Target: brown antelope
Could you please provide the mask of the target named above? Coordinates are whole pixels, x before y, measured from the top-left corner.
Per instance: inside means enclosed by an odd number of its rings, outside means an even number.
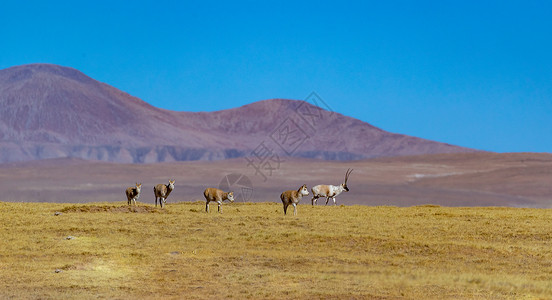
[[[204,196],[206,200],[206,212],[209,212],[209,202],[213,201],[218,203],[218,212],[222,214],[222,202],[225,200],[229,200],[232,204],[234,201],[234,196],[232,191],[230,192],[225,192],[219,189],[213,188],[207,188],[204,192]]]
[[[348,169],[345,175],[345,179],[343,184],[337,186],[331,185],[320,185],[314,186],[311,190],[313,194],[313,197],[311,201],[312,205],[315,205],[319,197],[326,197],[326,206],[330,198],[332,198],[335,206],[336,205],[336,201],[335,197],[342,193],[344,191],[349,191],[347,184],[348,178],[353,169]]]
[[[157,206],[157,200],[159,197],[159,203],[161,208],[163,208],[164,204],[166,204],[166,199],[172,191],[173,191],[174,187],[175,180],[169,180],[169,184],[165,185],[166,184],[157,184],[154,188],[155,202],[155,206]]]
[[[297,210],[296,206],[299,202],[303,196],[308,196],[309,194],[306,183],[297,190],[289,190],[282,193],[280,197],[283,204],[284,209],[284,213],[285,215],[287,213],[287,209],[290,204],[294,207],[294,215],[297,215]]]
[[[141,189],[142,184],[140,183],[141,184],[136,183],[135,187],[128,187],[125,192],[127,197],[128,205],[131,205],[132,201],[136,207],[136,202],[138,199],[140,195]]]

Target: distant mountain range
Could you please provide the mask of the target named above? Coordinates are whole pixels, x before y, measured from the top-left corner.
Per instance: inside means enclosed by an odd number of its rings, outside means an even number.
[[[50,64],[31,64],[0,70],[0,163],[67,157],[126,163],[142,163],[199,160],[218,160],[241,157],[252,157],[263,160],[289,156],[333,160],[351,160],[378,157],[442,153],[472,152],[476,150],[384,131],[365,122],[324,109],[304,101],[279,99],[259,101],[237,108],[211,112],[182,112],[166,110],[154,107],[139,99],[106,84],[97,81],[74,69]]]

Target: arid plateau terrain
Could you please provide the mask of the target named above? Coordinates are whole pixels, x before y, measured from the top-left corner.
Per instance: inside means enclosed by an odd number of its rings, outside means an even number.
[[[552,295],[552,255],[550,223],[551,217],[550,209],[480,207],[454,208],[429,205],[405,207],[355,205],[351,206],[323,206],[299,205],[297,216],[283,215],[281,205],[276,203],[236,203],[225,205],[223,214],[204,212],[204,202],[186,202],[172,203],[161,209],[142,203],[135,207],[127,207],[126,202],[81,204],[59,203],[0,203],[0,298],[5,299],[550,299]]]
[[[34,64],[0,70],[0,280],[0,299],[417,299],[552,299],[552,153],[492,153],[390,132],[333,111],[321,98],[299,100],[269,99],[222,111],[204,112],[163,110],[70,68],[46,64]],[[312,194],[299,201],[297,216],[284,215],[279,195],[284,191],[322,184],[340,185],[347,169],[353,169],[346,186],[351,190],[337,196],[337,207],[321,198],[316,206],[311,205]],[[223,214],[218,214],[214,203],[206,214],[203,192],[208,186],[234,191],[236,202],[223,204]],[[175,180],[175,187],[163,209],[154,205],[153,185]],[[142,182],[142,191],[136,206],[128,206],[124,189]]]
[[[317,184],[339,184],[343,182],[345,171],[349,168],[354,168],[348,183],[351,192],[344,192],[337,197],[338,204],[353,205],[351,204],[402,206],[429,204],[448,206],[501,206],[547,208],[552,207],[552,154],[508,153],[503,154],[480,152],[470,153],[443,154],[385,158],[355,161],[330,161],[290,158],[280,163],[279,168],[270,172],[259,173],[243,159],[142,164],[126,164],[68,159],[59,159],[14,163],[0,165],[0,201],[20,202],[69,202],[73,203],[126,201],[124,190],[136,182],[143,183],[140,202],[154,204],[153,185],[166,182],[170,179],[176,180],[175,189],[168,199],[168,203],[203,200],[203,190],[208,187],[219,187],[229,174],[241,174],[249,179],[250,183],[230,182],[229,187],[235,191],[238,202],[280,202],[279,195],[283,190],[296,189],[305,182],[309,188]],[[300,204],[310,204],[310,197],[305,197]],[[325,204],[322,198],[317,205]]]

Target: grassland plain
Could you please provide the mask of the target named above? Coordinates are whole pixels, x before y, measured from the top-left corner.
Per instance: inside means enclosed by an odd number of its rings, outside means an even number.
[[[164,210],[144,204],[129,209],[125,203],[60,204],[54,203],[0,203],[0,299],[71,299],[103,298],[108,299],[148,299],[152,298],[197,299],[231,298],[305,299],[322,298],[326,299],[407,298],[411,299],[484,298],[497,299],[552,298],[552,209],[492,208],[450,208],[434,206],[398,207],[342,206],[334,207],[299,205],[297,217],[283,215],[281,203],[237,203],[225,205],[224,214],[204,213],[204,202],[169,203]]]

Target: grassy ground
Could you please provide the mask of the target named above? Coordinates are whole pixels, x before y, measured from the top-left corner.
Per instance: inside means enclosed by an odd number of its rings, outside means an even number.
[[[122,299],[149,298],[218,298],[251,299],[322,298],[326,299],[403,298],[419,299],[438,298],[552,298],[552,210],[542,209],[488,208],[450,208],[427,206],[405,208],[356,206],[334,207],[298,205],[298,217],[283,216],[281,205],[274,203],[242,204],[226,204],[222,215],[216,213],[216,205],[212,206],[210,214],[204,213],[204,203],[169,203],[164,211],[142,203],[137,209],[126,209],[126,203],[64,204],[0,203],[0,298],[81,299],[91,298]]]

